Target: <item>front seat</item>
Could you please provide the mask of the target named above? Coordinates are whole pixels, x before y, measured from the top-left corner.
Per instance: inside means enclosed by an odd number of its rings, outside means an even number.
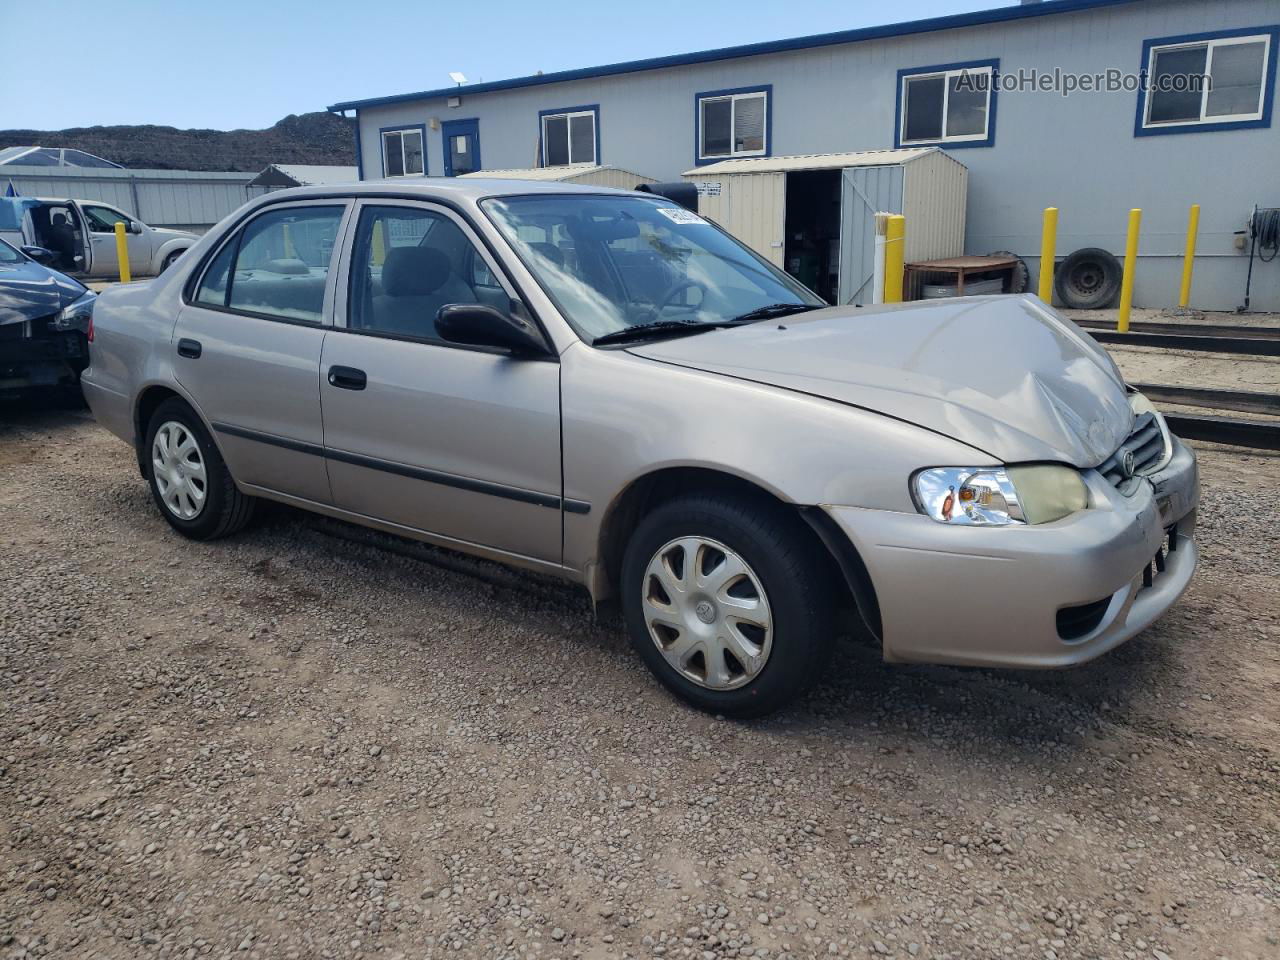
[[[65,270],[75,270],[77,266],[75,262],[76,248],[75,233],[68,221],[66,215],[60,212],[56,212],[51,215],[49,232],[45,240],[48,248],[58,254],[57,269]]]
[[[476,303],[477,298],[472,289],[455,274],[447,256],[439,250],[431,247],[396,247],[388,251],[382,273],[382,293],[373,298],[373,327],[380,331],[438,340],[435,322],[440,307],[454,303]]]

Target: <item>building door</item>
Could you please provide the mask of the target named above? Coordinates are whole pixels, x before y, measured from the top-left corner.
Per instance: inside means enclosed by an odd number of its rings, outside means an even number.
[[[478,119],[469,119],[445,121],[442,125],[445,176],[458,176],[480,170],[481,166]]]

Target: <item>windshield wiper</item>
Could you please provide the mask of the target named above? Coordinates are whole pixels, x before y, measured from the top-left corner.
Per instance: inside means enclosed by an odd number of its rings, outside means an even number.
[[[757,308],[731,318],[730,323],[743,323],[800,313],[822,308],[817,305],[790,303],[774,303]]]
[[[665,332],[692,332],[713,329],[725,326],[727,321],[660,320],[659,320],[628,327],[598,336],[592,341],[592,345],[601,345],[639,339]]]

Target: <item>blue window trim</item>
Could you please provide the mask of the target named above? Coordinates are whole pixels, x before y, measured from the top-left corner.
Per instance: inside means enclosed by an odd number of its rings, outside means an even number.
[[[442,170],[443,175],[447,177],[453,176],[449,141],[451,137],[459,134],[450,132],[450,127],[467,126],[467,132],[474,130],[474,147],[476,170],[482,170],[478,116],[446,120],[441,122],[441,138],[443,165]]]
[[[1265,66],[1263,107],[1260,119],[1251,120],[1216,122],[1192,122],[1148,127],[1144,125],[1149,90],[1140,89],[1137,95],[1134,132],[1135,137],[1181,134],[1270,127],[1276,85],[1277,49],[1280,45],[1280,25],[1263,26],[1149,39],[1143,41],[1139,74],[1146,83],[1152,48],[1247,36],[1270,36],[1268,60]]]
[[[998,79],[1000,64],[999,58],[899,69],[897,72],[893,139],[895,148],[907,148],[935,146],[949,150],[957,149],[994,146],[996,134]],[[903,101],[904,79],[909,77],[939,73],[946,71],[989,67],[992,72],[992,87],[989,94],[987,118],[987,138],[980,140],[951,141],[946,139],[902,142]]]
[[[545,117],[565,114],[591,112],[595,115],[593,119],[595,138],[595,154],[594,165],[602,164],[601,150],[600,104],[593,104],[541,110],[538,114],[538,156],[540,166],[551,166],[546,161],[544,145],[542,138],[543,122]]]
[[[766,94],[765,129],[765,151],[761,154],[751,154],[743,156],[744,159],[772,156],[773,143],[772,128],[773,88],[771,84],[758,84],[758,85],[710,91],[699,92],[694,94],[694,162],[696,167],[738,158],[732,154],[714,157],[701,158],[701,102],[705,99],[743,94],[762,93]]]
[[[425,124],[397,124],[379,128],[378,134],[378,145],[381,173],[382,178],[387,178],[385,151],[385,144],[382,136],[388,132],[393,132],[419,130],[422,135],[423,172],[420,176],[425,177],[429,175],[429,165],[427,145],[427,136]],[[417,175],[410,174],[397,177],[394,179],[410,179]]]
[[[357,171],[357,182],[364,179],[362,159],[362,138],[360,118],[358,109],[356,110],[353,123],[355,144],[355,155]]]

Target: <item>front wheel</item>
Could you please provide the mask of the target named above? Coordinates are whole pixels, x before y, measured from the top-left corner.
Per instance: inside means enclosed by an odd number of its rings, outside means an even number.
[[[706,495],[679,499],[662,505],[642,520],[626,547],[622,573],[622,602],[632,645],[658,679],[678,696],[702,710],[740,718],[758,717],[792,703],[819,675],[832,646],[832,569],[826,553],[800,520],[779,505],[746,497]]]
[[[160,273],[162,274],[168,270],[182,255],[184,251],[177,251],[166,256],[162,262],[160,268]]]
[[[145,441],[146,474],[154,499],[162,514],[174,529],[190,539],[211,540],[226,536],[241,529],[251,517],[256,501],[238,490],[207,430],[189,405],[176,397],[160,404],[150,419]]]

